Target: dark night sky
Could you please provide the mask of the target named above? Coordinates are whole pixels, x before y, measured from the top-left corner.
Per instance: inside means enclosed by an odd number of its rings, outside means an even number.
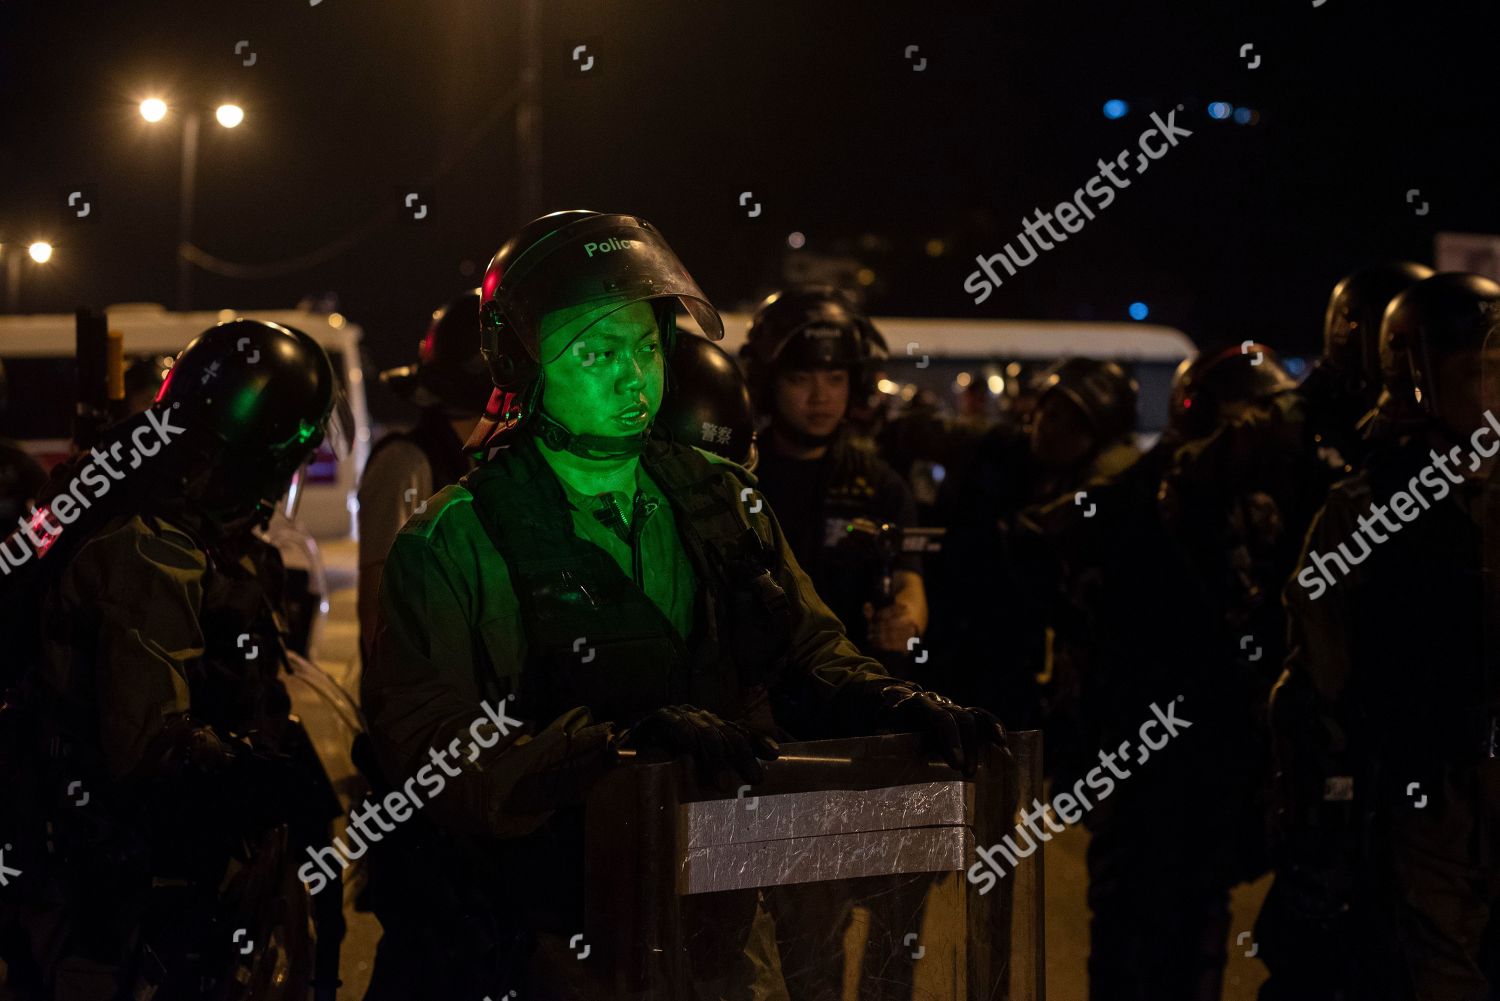
[[[543,208],[585,207],[639,213],[658,225],[720,308],[741,307],[777,282],[793,229],[807,234],[807,251],[847,252],[873,233],[884,245],[858,254],[879,275],[868,305],[876,313],[1118,319],[1135,298],[1204,344],[1257,336],[1285,349],[1315,350],[1326,291],[1343,272],[1384,258],[1430,259],[1437,230],[1500,232],[1492,143],[1497,15],[1419,5],[1213,5],[933,4],[542,1]],[[363,238],[325,262],[276,278],[242,280],[197,273],[195,308],[287,306],[309,293],[337,292],[341,309],[365,328],[378,364],[398,364],[415,345],[428,310],[468,284],[519,221],[512,101],[518,68],[519,5],[513,0],[258,0],[0,1],[0,241],[50,236],[59,249],[46,271],[28,268],[22,309],[37,312],[122,301],[174,301],[179,152],[176,127],[145,125],[134,108],[150,92],[206,106],[232,96],[247,108],[246,124],[232,133],[204,123],[194,242],[216,257],[247,265],[292,260],[363,229]],[[962,286],[977,253],[996,253],[1034,206],[1050,207],[1070,195],[1147,126],[1147,113],[1181,104],[1192,136],[1131,184],[1101,216],[976,307]],[[64,210],[65,192],[85,183],[97,191],[97,222],[76,224]],[[434,199],[425,223],[402,222],[399,192],[425,181]],[[1215,99],[1260,110],[1258,126],[1210,121],[1204,107]],[[1127,118],[1106,121],[1099,109],[1112,96],[1131,102]],[[575,44],[587,44],[597,63],[586,75],[569,59]],[[1418,187],[1432,211],[1418,218],[1403,197]],[[747,219],[736,198],[750,189],[763,214]],[[928,66],[917,74],[902,53],[915,43]],[[922,249],[930,237],[944,238],[949,252],[932,259]],[[1238,55],[1247,41],[1263,59],[1254,71]],[[242,38],[257,59],[247,68],[233,50]]]

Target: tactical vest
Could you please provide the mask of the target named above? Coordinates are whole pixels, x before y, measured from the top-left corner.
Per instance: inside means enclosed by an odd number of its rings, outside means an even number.
[[[842,517],[848,519],[871,516],[876,494],[878,456],[871,446],[852,440],[846,434],[834,442],[830,449],[832,459],[831,472],[824,496],[824,515],[829,518]]]
[[[715,465],[690,447],[654,441],[641,457],[647,472],[665,494],[698,583],[692,636],[682,637],[655,604],[604,550],[576,535],[563,487],[530,438],[505,450],[462,481],[473,497],[477,516],[506,563],[519,604],[528,649],[517,696],[521,716],[549,721],[575,706],[588,705],[596,720],[625,724],[666,705],[692,704],[770,732],[773,726],[764,692],[786,662],[790,643],[790,610],[787,596],[773,575],[775,556],[772,540],[757,533],[739,496],[740,480],[726,467]],[[482,664],[479,690],[498,698],[508,694],[508,685]]]
[[[577,706],[588,706],[595,721],[628,725],[653,710],[675,704],[693,704],[766,733],[777,733],[768,695],[790,652],[790,601],[771,571],[777,565],[771,539],[758,535],[739,496],[742,483],[732,467],[716,466],[690,447],[654,441],[641,456],[646,470],[665,496],[698,583],[692,636],[681,637],[663,613],[605,551],[576,535],[564,489],[529,436],[464,478],[476,515],[506,564],[518,603],[527,652],[517,687],[497,673],[476,641],[476,683],[483,698],[500,699],[515,690],[517,716],[546,722]],[[481,950],[505,950],[506,935],[545,929],[564,934],[581,926],[584,891],[584,810],[565,805],[534,833],[499,842],[413,821],[428,847],[415,847],[416,857],[434,865],[442,877],[408,889],[411,899],[393,904],[430,924],[447,920],[439,940],[476,936],[488,942]]]

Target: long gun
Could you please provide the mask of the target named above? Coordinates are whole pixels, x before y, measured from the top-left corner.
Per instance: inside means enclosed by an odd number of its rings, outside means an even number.
[[[886,607],[894,601],[894,576],[896,560],[903,554],[924,555],[941,551],[946,529],[933,527],[903,527],[889,523],[877,523],[867,518],[855,518],[846,525],[845,544],[872,546],[878,562],[878,573],[874,603],[877,608]]]
[[[894,577],[898,558],[905,553],[920,555],[939,552],[946,533],[945,528],[911,527],[906,528],[890,523],[878,523],[866,518],[855,518],[844,526],[844,535],[839,544],[873,553],[876,571],[875,592],[870,601],[878,610],[894,604],[896,587]],[[895,651],[870,649],[865,651],[879,661],[892,676],[911,678],[913,665],[925,662],[927,655],[924,650],[914,662],[910,643],[905,653]]]

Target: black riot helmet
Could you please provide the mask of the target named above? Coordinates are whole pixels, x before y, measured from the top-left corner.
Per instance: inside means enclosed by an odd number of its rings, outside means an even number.
[[[1383,320],[1381,340],[1387,349],[1396,382],[1401,381],[1400,360],[1404,354],[1409,375],[1411,407],[1428,419],[1438,415],[1438,387],[1437,370],[1443,359],[1455,353],[1481,350],[1497,316],[1496,310],[1500,300],[1500,284],[1478,275],[1454,272],[1434,275],[1410,287],[1391,302]],[[1393,398],[1401,387],[1391,385]],[[1398,407],[1408,401],[1396,400]]]
[[[729,355],[705,338],[688,333],[679,335],[667,363],[667,389],[652,428],[655,435],[710,451],[752,470],[756,462],[754,412],[747,383],[739,367]]]
[[[440,407],[452,419],[472,418],[483,413],[493,387],[480,347],[481,336],[479,316],[482,292],[477,288],[462,293],[432,313],[430,323],[418,347],[418,364],[381,372],[380,381],[398,395],[419,407]]]
[[[1093,431],[1098,447],[1127,439],[1134,431],[1137,418],[1138,384],[1120,365],[1113,362],[1073,356],[1056,363],[1038,375],[1035,383],[1039,407],[1050,394],[1063,395],[1083,413]]]
[[[665,348],[670,351],[675,325],[674,302],[681,302],[706,335],[716,341],[724,336],[721,318],[656,228],[637,216],[568,209],[535,219],[503,245],[490,262],[480,292],[481,348],[494,388],[485,416],[467,446],[471,449],[486,448],[520,429],[540,413],[543,365],[558,358],[587,329],[604,316],[633,303],[654,301]],[[624,439],[574,435],[543,415],[540,430],[551,446],[597,457],[638,453],[647,437]]]
[[[771,386],[776,375],[782,371],[820,369],[846,369],[851,372],[850,403],[867,398],[873,391],[872,378],[876,366],[888,356],[888,346],[873,324],[840,289],[825,285],[811,285],[782,290],[769,296],[755,309],[741,354],[755,406],[766,414],[771,412]]]
[[[182,445],[171,444],[169,465],[179,473],[189,499],[222,522],[259,512],[267,517],[301,466],[325,440],[335,451],[344,452],[352,441],[353,417],[328,357],[316,341],[301,331],[260,320],[236,319],[213,326],[188,345],[173,364],[151,408],[184,431]]]
[[[1382,384],[1382,370],[1380,348],[1380,327],[1387,305],[1401,292],[1434,273],[1431,268],[1412,262],[1394,262],[1360,270],[1345,277],[1333,289],[1325,312],[1323,349],[1321,365],[1328,367],[1345,391],[1368,407],[1375,406]]]
[[[1296,388],[1298,383],[1287,371],[1278,354],[1271,348],[1258,342],[1246,341],[1240,345],[1228,347],[1213,355],[1200,355],[1179,364],[1173,378],[1169,408],[1168,429],[1180,440],[1190,440],[1211,434],[1224,417],[1225,408],[1233,404],[1263,402]]]

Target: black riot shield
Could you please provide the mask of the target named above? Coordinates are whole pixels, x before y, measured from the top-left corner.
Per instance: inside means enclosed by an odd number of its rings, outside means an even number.
[[[1042,856],[1040,850],[996,883],[973,884],[965,874],[976,861],[976,845],[993,845],[1017,826],[1019,809],[1041,795],[1041,738],[1036,732],[1011,733],[1009,753],[990,748],[973,780],[927,759],[918,736],[902,735],[783,745],[781,758],[766,765],[767,780],[734,796],[697,787],[690,770],[676,763],[634,764],[617,770],[598,783],[588,802],[586,920],[574,951],[599,997],[684,1001],[709,998],[785,1001],[857,999],[1036,1001],[1043,998]]]

